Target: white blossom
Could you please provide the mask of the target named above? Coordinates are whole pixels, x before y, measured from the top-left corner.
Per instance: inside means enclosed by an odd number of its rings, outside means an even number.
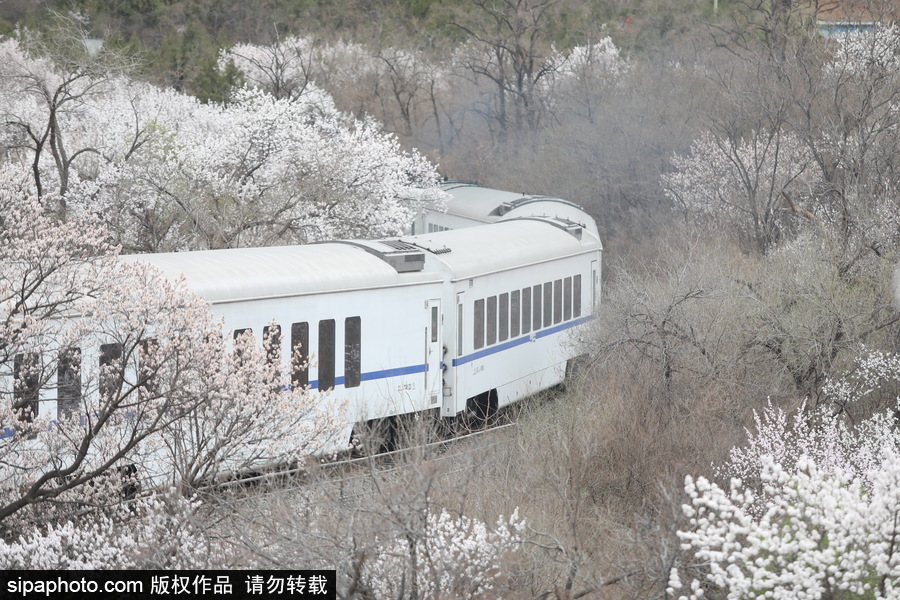
[[[40,196],[56,190],[61,215],[87,213],[99,216],[126,250],[159,251],[307,242],[338,237],[374,237],[401,234],[420,205],[406,200],[414,196],[409,189],[426,189],[427,200],[441,200],[436,170],[421,154],[401,150],[398,140],[370,119],[355,119],[337,110],[330,96],[309,81],[297,93],[276,97],[254,86],[235,91],[229,105],[203,104],[186,95],[115,76],[101,77],[92,72],[77,76],[62,72],[49,62],[27,56],[14,40],[0,43],[0,103],[4,108],[0,138],[10,162],[32,171],[31,191]],[[52,131],[53,145],[39,143],[44,131]],[[62,96],[67,102],[47,100]]]
[[[397,597],[402,588],[408,589],[413,578],[418,583],[419,597],[437,600],[445,597],[470,598],[488,596],[505,574],[504,566],[508,559],[507,555],[516,551],[522,545],[525,523],[516,510],[507,518],[499,517],[494,528],[477,519],[464,516],[454,517],[443,508],[439,514],[429,513],[423,531],[409,533],[386,542],[376,549],[375,558],[366,565],[363,577],[378,597]]]
[[[678,533],[693,573],[690,595],[680,598],[698,598],[708,586],[723,589],[727,598],[826,598],[842,592],[854,597],[900,598],[900,547],[895,543],[900,535],[900,440],[896,432],[895,415],[900,405],[851,425],[825,409],[813,414],[802,408],[792,417],[770,403],[761,414],[755,413],[756,431],[749,431],[746,445],[732,449],[729,460],[717,470],[720,478],[731,477],[727,489],[702,477],[686,477],[685,489],[690,501],[681,508],[690,525]],[[900,372],[895,356],[879,352],[865,352],[849,376],[829,382],[825,392],[835,401],[846,405],[882,389],[892,389]],[[685,574],[675,569],[670,576],[669,595],[678,594]]]

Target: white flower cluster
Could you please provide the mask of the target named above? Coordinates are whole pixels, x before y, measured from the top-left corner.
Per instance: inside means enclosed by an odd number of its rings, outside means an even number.
[[[438,200],[436,169],[422,155],[401,150],[398,140],[371,120],[359,120],[338,111],[329,95],[308,81],[294,92],[276,96],[257,86],[235,91],[228,105],[202,104],[190,96],[113,76],[60,72],[49,63],[28,57],[15,41],[0,42],[0,142],[12,163],[31,170],[30,190],[40,195],[55,191],[68,211],[99,215],[126,250],[157,251],[305,242],[340,237],[376,237],[403,233],[418,207],[397,198],[410,198],[409,188],[425,188]],[[47,130],[52,121],[54,142],[41,144],[32,132]],[[56,156],[64,151],[68,160]]]
[[[857,74],[869,70],[876,70],[880,73],[887,74],[896,74],[900,68],[900,27],[892,23],[888,25],[879,25],[870,30],[861,30],[852,34],[838,38],[839,45],[830,68],[835,75],[845,72]]]
[[[523,542],[525,523],[516,510],[507,518],[498,518],[495,528],[491,529],[482,521],[464,516],[453,517],[444,509],[438,514],[429,514],[423,531],[406,534],[380,546],[376,551],[377,557],[368,563],[363,577],[378,597],[400,597],[400,589],[409,589],[412,581],[416,581],[420,598],[436,600],[440,598],[476,598],[489,594],[506,574],[503,566]]]
[[[855,367],[849,375],[841,378],[829,379],[823,387],[823,391],[833,403],[841,407],[860,402],[866,399],[886,390],[896,390],[896,386],[900,381],[900,355],[878,351],[868,351],[864,348],[862,354],[857,358]],[[893,401],[900,400],[894,393]]]
[[[590,79],[589,75],[604,75],[610,77],[617,76],[627,72],[628,67],[611,38],[607,36],[593,43],[573,47],[567,54],[556,51],[553,61],[556,65],[557,76],[564,79],[569,78],[575,78]]]
[[[810,459],[802,456],[790,473],[769,457],[762,457],[761,479],[766,500],[764,512],[756,516],[756,497],[739,479],[733,478],[727,491],[703,478],[687,478],[685,488],[691,500],[682,511],[690,520],[690,530],[679,532],[683,549],[690,551],[697,563],[706,565],[706,575],[692,581],[689,594],[679,598],[701,598],[707,585],[725,589],[727,598],[815,599],[831,597],[840,591],[861,597],[900,598],[900,547],[896,544],[900,533],[900,454],[886,450],[879,466],[867,474],[871,484],[866,484],[842,469],[823,469]],[[670,579],[669,593],[674,596],[682,587],[681,578],[676,571]]]
[[[709,216],[719,215],[739,223],[745,218],[749,211],[758,210],[758,216],[762,216],[763,208],[772,209],[782,205],[782,192],[807,192],[815,183],[810,179],[813,161],[809,151],[796,136],[787,132],[776,132],[770,136],[759,133],[733,143],[708,132],[693,142],[690,156],[674,156],[671,161],[675,171],[661,176],[666,195],[692,213]]]
[[[716,470],[718,477],[734,477],[751,484],[760,481],[765,460],[769,460],[790,472],[794,471],[802,460],[812,461],[819,468],[829,471],[840,471],[861,482],[870,483],[872,474],[880,464],[885,451],[900,453],[900,439],[896,434],[892,415],[885,413],[877,413],[850,428],[844,421],[823,413],[812,415],[801,408],[789,424],[787,414],[780,408],[775,408],[770,403],[761,415],[754,411],[757,432],[747,431],[747,442],[744,446],[732,448],[727,462]],[[757,512],[763,509],[765,498],[760,496],[761,505],[757,506]]]
[[[900,404],[850,426],[837,415],[799,410],[793,419],[770,403],[761,414],[755,414],[756,432],[749,432],[746,446],[732,449],[729,459],[716,473],[721,478],[731,477],[727,490],[704,478],[687,477],[685,489],[691,501],[682,508],[691,525],[678,533],[689,556],[682,571],[673,568],[669,582],[669,595],[681,595],[685,573],[691,573],[690,593],[680,598],[699,598],[709,586],[724,590],[727,598],[829,598],[841,593],[849,597],[900,598],[900,443],[895,418]],[[834,401],[845,405],[880,391],[894,389],[900,370],[896,355],[870,351],[858,359],[856,369],[847,377],[830,381],[825,391]]]
[[[35,527],[30,535],[23,535],[11,542],[0,541],[0,568],[9,569],[73,570],[120,569],[198,569],[210,564],[209,548],[193,521],[198,503],[174,495],[145,498],[107,513],[95,513],[40,529]]]

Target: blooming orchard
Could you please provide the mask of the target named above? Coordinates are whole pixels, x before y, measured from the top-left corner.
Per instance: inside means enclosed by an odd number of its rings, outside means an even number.
[[[0,138],[11,161],[31,170],[29,189],[39,196],[56,191],[60,219],[79,212],[97,214],[125,249],[148,251],[177,250],[304,242],[339,237],[369,237],[402,234],[421,201],[438,200],[436,169],[418,154],[401,151],[396,139],[370,120],[356,120],[338,111],[328,95],[310,83],[296,93],[277,97],[259,90],[236,90],[229,105],[203,104],[190,96],[129,80],[124,74],[85,67],[71,74],[63,69],[70,65],[30,52],[19,42],[8,40],[0,44],[0,103],[4,108]]]

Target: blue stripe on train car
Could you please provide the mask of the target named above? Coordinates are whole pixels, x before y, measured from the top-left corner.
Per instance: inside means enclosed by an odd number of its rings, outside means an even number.
[[[419,373],[423,373],[427,371],[427,364],[418,364],[409,366],[362,373],[360,377],[360,381],[369,381]],[[345,376],[336,376],[334,382],[334,386],[344,385],[345,381]],[[318,389],[318,380],[313,380],[309,382],[309,389]]]
[[[588,315],[577,319],[531,333],[509,341],[489,347],[461,357],[452,360],[452,364],[454,367],[463,365],[467,363],[526,343],[536,338],[542,338],[571,328],[587,322],[593,319],[593,315]]]

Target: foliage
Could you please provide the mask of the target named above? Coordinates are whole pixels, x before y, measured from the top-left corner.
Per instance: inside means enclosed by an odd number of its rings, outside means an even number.
[[[0,71],[5,73],[3,142],[12,163],[31,166],[33,191],[39,196],[51,189],[56,190],[61,220],[72,210],[100,215],[119,243],[131,250],[156,251],[304,242],[339,237],[370,237],[401,234],[421,201],[437,199],[435,169],[419,155],[402,151],[396,139],[371,120],[357,121],[339,112],[328,95],[310,84],[301,97],[278,99],[259,91],[236,90],[229,105],[203,104],[184,94],[130,81],[123,77],[86,71],[69,74],[28,56],[15,41],[6,41],[0,49],[6,58]],[[414,188],[426,188],[424,196]]]
[[[525,523],[515,511],[508,519],[498,518],[495,528],[491,529],[481,521],[463,516],[454,518],[443,508],[439,514],[429,514],[424,529],[420,532],[411,532],[402,538],[387,542],[375,550],[375,558],[366,567],[363,576],[367,584],[378,597],[403,597],[406,589],[410,588],[412,597],[422,598],[465,597],[478,597],[491,594],[500,580],[506,575],[504,565],[523,542]]]
[[[188,93],[203,101],[226,101],[231,88],[240,84],[240,77],[237,71],[229,67],[219,70],[217,63],[217,52],[220,44],[211,39],[205,30],[192,23],[182,31],[172,31],[163,38],[159,47],[149,59],[151,77],[165,87]]]
[[[729,598],[757,597],[794,598],[801,593],[811,597],[867,597],[888,598],[899,597],[900,561],[896,545],[900,520],[900,438],[896,435],[896,410],[877,413],[854,425],[840,417],[847,414],[799,410],[789,425],[786,412],[769,404],[761,415],[755,413],[756,431],[748,431],[746,445],[733,448],[729,459],[720,467],[719,476],[731,479],[727,490],[703,478],[687,477],[685,489],[691,501],[682,508],[691,525],[678,534],[690,556],[685,567],[692,573],[691,598],[699,597],[709,584],[725,590]],[[876,352],[862,354],[854,371],[825,385],[831,400],[839,405],[860,401],[880,388],[887,391],[898,376],[896,357]],[[673,568],[669,592],[675,594],[681,587],[681,573]],[[893,388],[894,403],[900,401]]]

